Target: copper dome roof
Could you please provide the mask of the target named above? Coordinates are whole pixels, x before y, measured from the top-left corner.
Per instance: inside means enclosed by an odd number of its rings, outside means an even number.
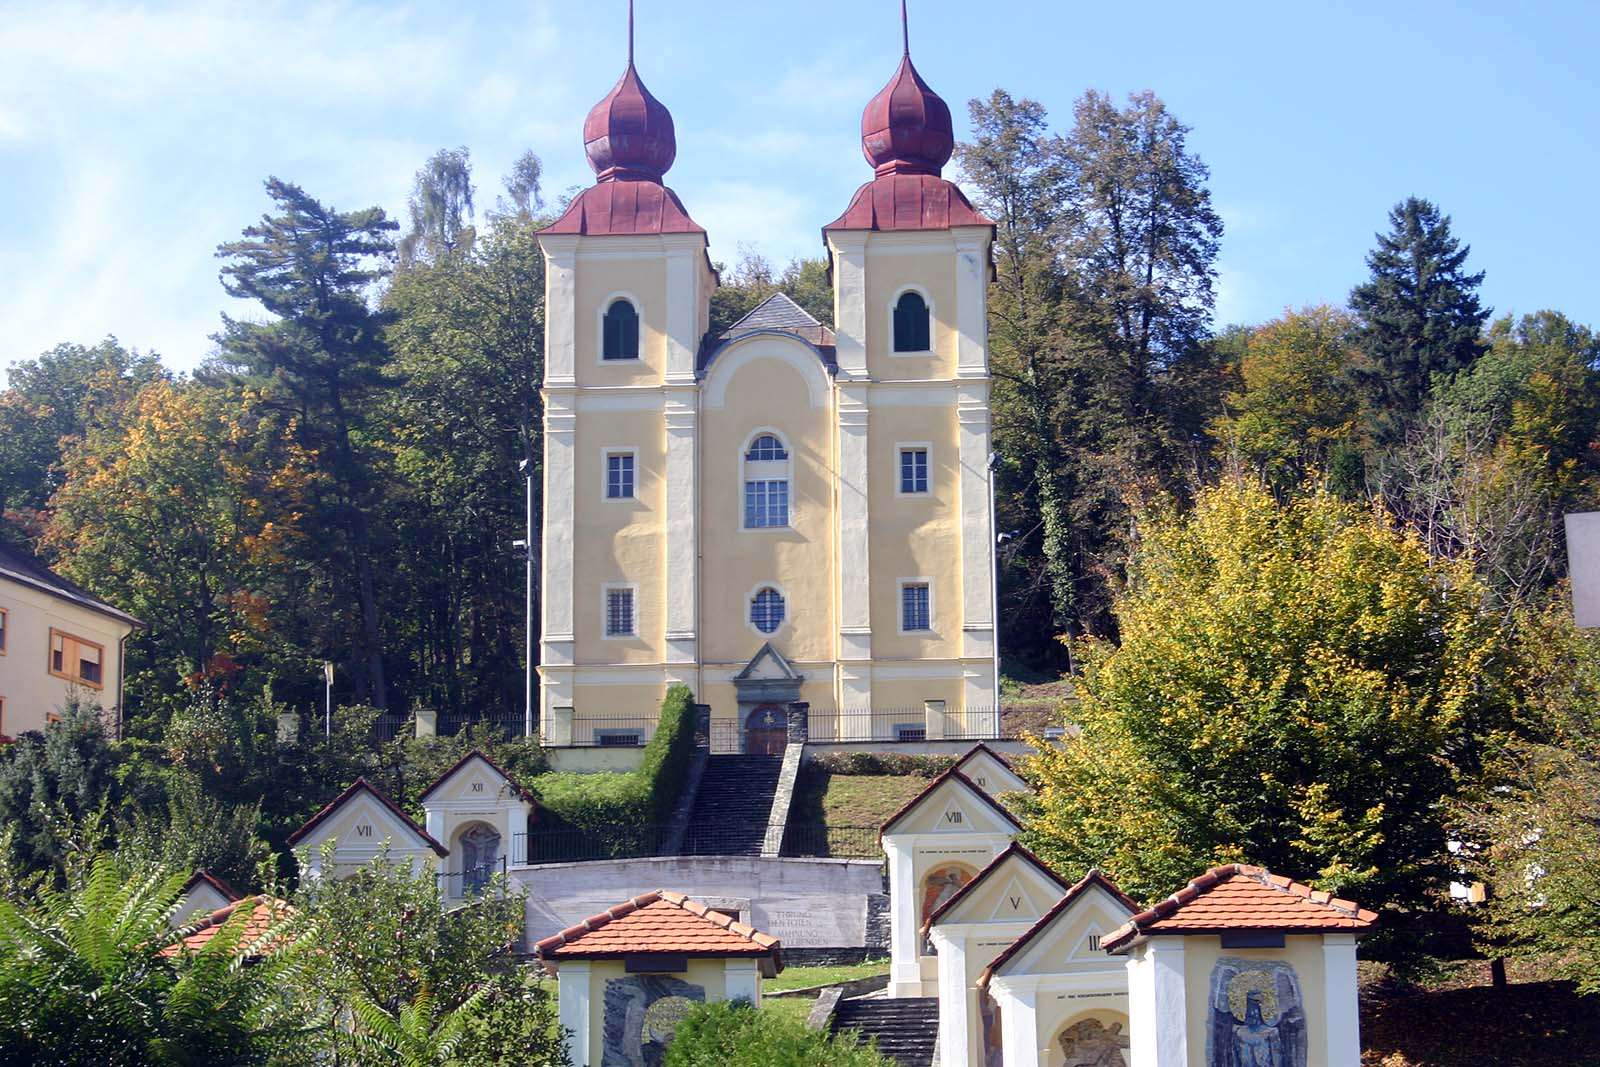
[[[622,179],[660,181],[675,159],[676,149],[674,124],[670,112],[644,87],[631,60],[618,83],[590,112],[584,124],[585,152],[600,182]]]
[[[892,80],[867,104],[862,117],[862,140],[863,154],[879,176],[894,174],[928,174],[937,176],[951,157],[954,146],[952,117],[948,105],[923,80],[906,52]]]

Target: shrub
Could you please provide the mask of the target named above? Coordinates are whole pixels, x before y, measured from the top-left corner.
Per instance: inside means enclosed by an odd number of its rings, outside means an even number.
[[[917,776],[931,779],[943,773],[956,763],[956,757],[866,752],[839,752],[823,754],[810,761],[812,765],[831,775],[856,776]]]
[[[694,1007],[679,1024],[663,1061],[663,1067],[893,1067],[893,1062],[872,1048],[858,1044],[852,1036],[834,1037],[808,1028],[796,1019],[753,1008],[746,1002],[724,1002]]]

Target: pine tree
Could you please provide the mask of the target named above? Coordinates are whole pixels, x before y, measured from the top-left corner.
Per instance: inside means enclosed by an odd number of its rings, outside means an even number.
[[[1373,276],[1351,292],[1350,305],[1363,321],[1357,341],[1369,364],[1358,375],[1366,393],[1373,436],[1380,446],[1394,445],[1403,439],[1408,423],[1422,409],[1436,375],[1451,375],[1472,365],[1486,349],[1481,333],[1491,311],[1481,306],[1476,292],[1485,275],[1465,272],[1465,263],[1470,250],[1451,234],[1451,220],[1428,200],[1410,197],[1390,210],[1390,233],[1377,235],[1378,245],[1366,260]]]

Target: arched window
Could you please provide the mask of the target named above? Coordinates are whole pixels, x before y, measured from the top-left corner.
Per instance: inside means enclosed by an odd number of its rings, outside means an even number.
[[[785,602],[781,593],[770,587],[763,587],[752,597],[750,608],[750,620],[757,630],[764,634],[772,634],[778,630],[785,618]]]
[[[908,290],[900,295],[893,309],[893,351],[899,353],[925,352],[930,350],[930,318],[927,304],[923,297],[915,291]]]
[[[789,455],[783,443],[774,434],[762,433],[750,443],[743,457],[744,511],[744,528],[751,529],[786,527],[789,523]]]
[[[480,824],[471,827],[461,834],[460,841],[464,891],[481,891],[486,887],[499,861],[500,835],[491,828]]]
[[[610,304],[603,317],[603,345],[602,358],[606,360],[637,359],[639,355],[639,316],[632,303],[625,298],[619,297]]]

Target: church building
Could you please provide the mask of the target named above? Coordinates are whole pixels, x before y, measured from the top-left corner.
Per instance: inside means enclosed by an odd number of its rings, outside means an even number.
[[[800,699],[840,739],[871,739],[869,709],[939,709],[954,731],[976,734],[996,715],[995,589],[986,300],[994,227],[942,173],[955,147],[950,109],[914,69],[908,52],[862,116],[862,148],[873,175],[822,233],[833,285],[833,324],[827,327],[780,294],[716,336],[710,332],[710,297],[718,285],[705,232],[664,178],[676,155],[673,118],[639,79],[630,42],[628,68],[584,123],[585,151],[597,178],[539,238],[547,264],[541,710],[544,720],[576,723],[570,743],[601,743],[578,734],[587,720],[653,719],[667,687],[681,682],[712,708],[713,730],[736,731],[742,747],[782,724],[782,705]]]

